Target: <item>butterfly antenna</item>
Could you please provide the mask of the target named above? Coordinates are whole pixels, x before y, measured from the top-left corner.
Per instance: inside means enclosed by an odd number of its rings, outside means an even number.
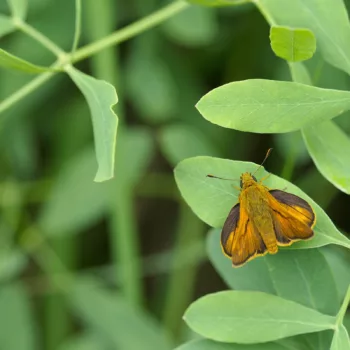
[[[265,162],[269,156],[272,150],[272,148],[269,148],[263,161],[256,170],[253,174],[253,175],[257,173],[257,172],[262,166]]]
[[[231,179],[219,177],[209,174],[207,175],[206,176],[206,177],[220,179],[220,180],[235,181],[239,181],[236,179]]]

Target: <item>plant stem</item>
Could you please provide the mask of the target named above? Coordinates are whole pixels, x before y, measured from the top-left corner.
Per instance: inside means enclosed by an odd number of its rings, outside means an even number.
[[[41,74],[25,85],[0,103],[0,114],[11,107],[12,106],[34,91],[54,76],[55,73],[51,72],[49,72]]]
[[[169,278],[167,294],[165,300],[163,322],[166,328],[173,336],[175,340],[178,340],[180,333],[183,313],[190,303],[193,295],[198,264],[194,260],[192,264],[179,269],[172,268]],[[184,259],[184,252],[188,246],[192,246],[196,243],[201,241],[204,229],[204,225],[192,212],[185,202],[180,202],[179,223],[176,234],[176,241],[172,261],[172,265],[174,266]]]
[[[71,55],[74,55],[74,53],[76,50],[77,49],[81,33],[81,9],[81,0],[75,0],[75,29],[73,42],[72,46]]]
[[[52,41],[40,32],[38,31],[33,27],[18,18],[15,18],[14,21],[15,26],[20,30],[37,41],[54,54],[57,58],[65,57],[66,53],[58,46]]]
[[[167,19],[182,11],[190,6],[190,5],[182,0],[178,0],[170,4],[162,9],[157,11],[152,14],[113,33],[107,36],[76,51],[72,58],[72,62],[77,62],[86,58],[106,48],[117,44],[127,40],[149,29],[158,25]]]
[[[348,306],[350,302],[350,284],[349,284],[346,295],[336,318],[336,326],[339,327],[342,323]]]

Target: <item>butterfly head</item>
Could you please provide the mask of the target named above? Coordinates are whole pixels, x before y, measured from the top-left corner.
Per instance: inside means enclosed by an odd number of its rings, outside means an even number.
[[[257,182],[257,180],[254,175],[250,174],[252,173],[245,172],[247,173],[243,173],[240,178],[240,186],[242,189],[245,188],[249,187],[253,185]]]

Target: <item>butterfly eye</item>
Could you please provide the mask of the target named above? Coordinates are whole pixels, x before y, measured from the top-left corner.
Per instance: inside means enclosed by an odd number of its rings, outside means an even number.
[[[257,180],[255,176],[252,176],[254,181],[257,182]]]
[[[240,187],[243,188],[243,182],[241,178],[240,183]]]

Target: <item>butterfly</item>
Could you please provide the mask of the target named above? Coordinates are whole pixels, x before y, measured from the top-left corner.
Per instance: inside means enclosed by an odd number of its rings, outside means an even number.
[[[288,246],[297,241],[310,239],[314,236],[313,228],[316,222],[316,217],[312,208],[308,202],[301,198],[293,194],[277,189],[270,189],[262,184],[263,180],[258,181],[253,174],[246,172],[241,175],[240,180],[240,187],[239,202],[231,209],[225,222],[221,234],[221,246],[224,254],[231,259],[233,267],[239,267],[256,257],[266,255],[267,253],[274,254],[278,252],[278,246]],[[260,168],[267,158],[271,150],[270,148],[263,162],[257,170]],[[217,178],[216,176],[209,175],[207,176]]]

